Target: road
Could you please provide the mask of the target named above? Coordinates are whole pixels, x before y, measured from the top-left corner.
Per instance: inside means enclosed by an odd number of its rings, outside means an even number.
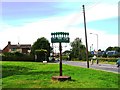
[[[105,64],[97,64],[95,62],[92,66],[90,63],[89,68],[90,68],[102,70],[115,73],[120,73],[120,66],[118,69],[117,65]],[[62,63],[65,64],[66,64],[74,66],[78,66],[87,68],[87,62],[71,61],[67,61],[63,60]],[[59,62],[58,61],[58,63],[59,63]]]

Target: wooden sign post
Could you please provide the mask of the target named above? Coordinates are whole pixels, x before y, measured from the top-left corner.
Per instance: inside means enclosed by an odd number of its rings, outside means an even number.
[[[59,62],[60,66],[60,76],[53,76],[52,79],[55,80],[61,80],[59,81],[63,80],[61,81],[71,79],[71,77],[69,76],[62,76],[62,43],[69,43],[69,39],[70,41],[69,37],[69,33],[65,32],[54,32],[56,33],[51,33],[51,37],[52,35],[51,39],[51,43],[59,43],[60,57],[60,64]]]

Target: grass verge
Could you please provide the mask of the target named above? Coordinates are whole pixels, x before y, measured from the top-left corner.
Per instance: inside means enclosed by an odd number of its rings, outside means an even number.
[[[63,75],[66,75],[71,76],[72,80],[70,81],[58,82],[60,81],[52,81],[51,78],[53,76],[58,76],[59,74],[59,64],[44,64],[37,62],[21,62],[7,61],[3,61],[2,64],[2,87],[5,88],[118,88],[118,76],[119,74],[97,70],[90,69],[77,67],[75,66],[63,65]]]

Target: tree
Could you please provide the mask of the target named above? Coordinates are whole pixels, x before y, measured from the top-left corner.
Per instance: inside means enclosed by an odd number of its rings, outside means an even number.
[[[113,54],[109,55],[111,54],[107,54],[107,56],[111,57],[109,56],[114,57],[119,57],[120,55],[120,47],[109,47],[106,49],[106,53],[108,51],[113,51]]]
[[[112,51],[113,50],[113,46],[112,48],[111,46],[107,48],[106,51]]]
[[[114,49],[115,51],[120,52],[120,47],[113,47],[113,51]]]
[[[80,38],[76,38],[72,43],[71,41],[71,48],[72,46],[71,53],[71,57],[74,58],[78,58],[80,61],[80,59],[84,59],[85,57],[85,47],[82,43],[81,39]]]
[[[120,47],[109,47],[105,50],[108,51],[115,51],[120,52]]]
[[[45,38],[43,37],[39,38],[38,38],[36,42],[34,42],[33,46],[32,44],[31,53],[34,54],[35,54],[35,50],[42,49],[47,50],[47,57],[51,56],[50,55],[50,49],[51,49],[49,41]]]

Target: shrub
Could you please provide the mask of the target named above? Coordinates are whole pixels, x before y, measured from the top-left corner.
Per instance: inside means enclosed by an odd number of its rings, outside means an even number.
[[[43,49],[37,49],[39,50],[35,50],[35,55],[36,53],[37,57],[35,61],[39,62],[40,60],[40,62],[43,61],[47,60],[48,62],[47,50]]]
[[[101,56],[103,57],[107,57],[107,54],[105,53]]]
[[[68,60],[68,56],[67,55],[63,55],[62,58],[62,60]]]
[[[110,57],[116,58],[120,57],[120,54],[116,54],[112,55],[107,57]]]
[[[81,61],[77,58],[72,58],[72,61]]]
[[[20,57],[25,56],[25,54],[17,52],[14,53],[15,56],[19,56]]]
[[[32,55],[28,55],[17,52],[12,53],[8,52],[9,53],[3,53],[2,56],[2,61],[34,61],[34,56]]]
[[[34,56],[30,55],[25,55],[27,56],[20,57],[16,56],[12,56],[6,57],[7,56],[2,56],[2,61],[34,61]]]
[[[117,62],[118,59],[116,58],[98,58],[99,61],[103,61],[104,63],[104,61],[113,62]]]

